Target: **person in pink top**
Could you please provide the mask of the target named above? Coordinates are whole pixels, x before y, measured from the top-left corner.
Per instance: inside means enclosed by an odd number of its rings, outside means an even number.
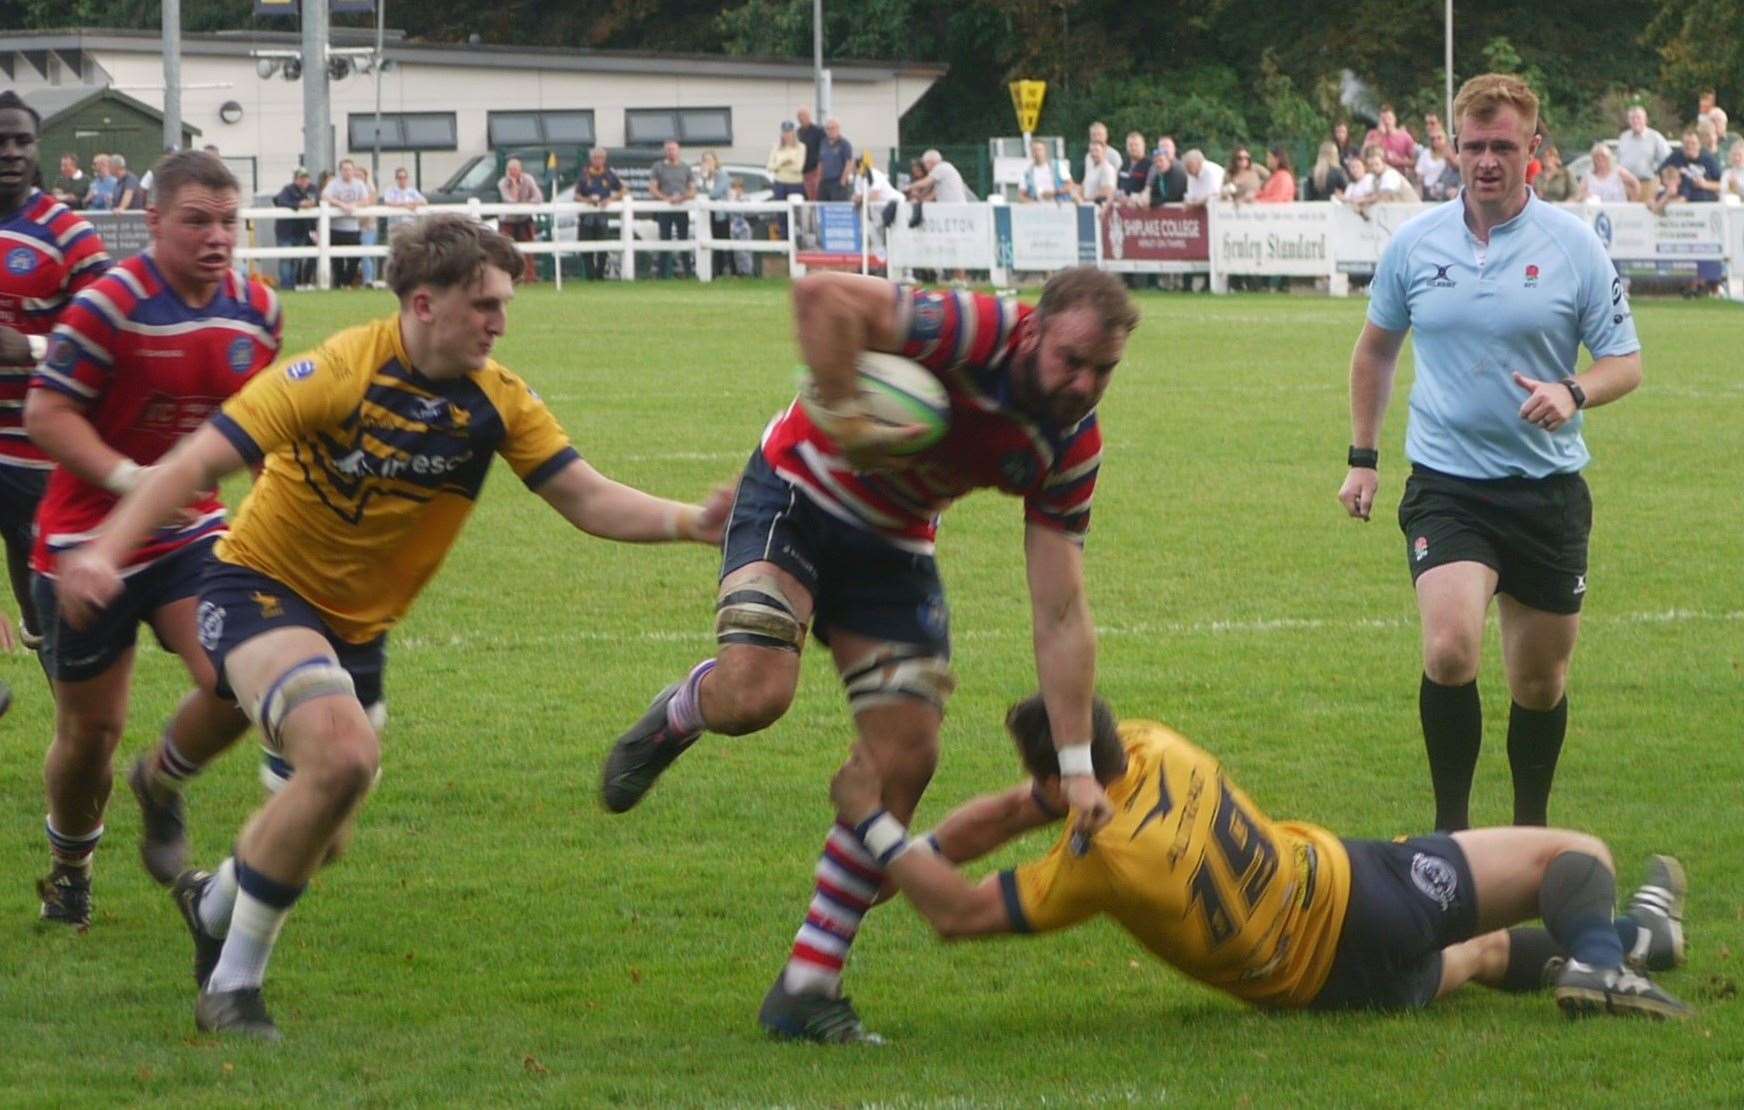
[[[1274,146],[1268,149],[1266,157],[1268,168],[1271,172],[1253,199],[1259,203],[1288,203],[1296,200],[1296,183],[1290,158],[1286,149],[1281,146]]]
[[[1414,169],[1417,144],[1408,131],[1398,123],[1393,107],[1389,104],[1383,104],[1380,109],[1378,125],[1369,131],[1363,143],[1364,147],[1379,146],[1382,150],[1387,164],[1402,174],[1410,175]]]

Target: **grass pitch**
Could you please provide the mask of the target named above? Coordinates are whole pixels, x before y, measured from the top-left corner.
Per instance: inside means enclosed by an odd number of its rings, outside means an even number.
[[[1734,305],[1637,304],[1648,373],[1642,391],[1588,419],[1596,516],[1586,617],[1552,819],[1608,837],[1629,887],[1647,851],[1677,852],[1691,871],[1691,965],[1664,981],[1701,1011],[1684,1026],[1562,1021],[1550,1000],[1471,991],[1412,1016],[1264,1016],[1187,982],[1104,923],[1050,939],[942,946],[904,904],[873,914],[854,953],[847,989],[891,1047],[863,1052],[771,1044],[753,1018],[803,912],[829,814],[826,781],[850,742],[849,720],[823,651],[808,651],[801,693],[787,719],[759,737],[706,740],[631,815],[610,818],[596,805],[598,763],[657,689],[709,651],[715,560],[704,549],[620,547],[577,535],[499,465],[459,547],[392,642],[385,774],[348,859],[317,879],[291,919],[272,965],[268,994],[288,1041],[270,1049],[195,1035],[188,944],[171,902],[136,865],[137,812],[120,786],[96,872],[96,922],[87,936],[38,930],[31,879],[45,870],[40,763],[52,716],[35,663],[19,655],[0,662],[17,695],[0,741],[0,1104],[946,1104],[1735,1104],[1744,1090],[1744,1010],[1735,998],[1744,943],[1744,851],[1738,847],[1744,535],[1740,522],[1743,314]],[[1381,511],[1369,526],[1347,520],[1335,500],[1348,433],[1345,368],[1365,303],[1279,297],[1152,296],[1103,410],[1108,445],[1088,559],[1103,690],[1120,713],[1165,718],[1218,754],[1265,811],[1372,837],[1426,831],[1433,813],[1416,717],[1417,624],[1397,526],[1408,357],[1385,430]],[[735,476],[769,415],[790,397],[795,361],[784,285],[530,288],[518,298],[500,356],[543,392],[589,459],[607,473],[665,494],[691,497]],[[1033,687],[1017,502],[985,492],[951,510],[940,538],[962,681],[944,728],[942,763],[917,828],[973,793],[1014,782],[1017,764],[998,727],[1003,706]],[[213,863],[260,794],[250,740],[190,789],[198,858]],[[1503,743],[1507,701],[1493,623],[1481,680],[1488,726],[1472,811],[1478,823],[1506,821],[1511,808]],[[186,683],[171,656],[143,651],[120,768],[155,735]],[[288,297],[289,350],[392,307],[381,293]],[[1039,835],[994,861],[1002,865],[1046,849]]]

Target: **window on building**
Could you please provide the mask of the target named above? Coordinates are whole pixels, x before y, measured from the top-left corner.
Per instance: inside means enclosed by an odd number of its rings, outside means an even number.
[[[732,145],[731,108],[686,108],[682,109],[626,109],[625,122],[626,144],[632,146],[659,145],[671,139],[689,145],[707,144]]]
[[[528,110],[524,111],[492,111],[487,114],[488,143],[494,148],[555,144],[589,146],[595,142],[594,115],[591,110]]]
[[[429,112],[407,113],[384,113],[380,117],[379,141],[382,151],[457,150],[457,125],[455,113]],[[348,116],[348,148],[355,152],[375,149],[377,141],[376,118],[373,113],[353,113]]]

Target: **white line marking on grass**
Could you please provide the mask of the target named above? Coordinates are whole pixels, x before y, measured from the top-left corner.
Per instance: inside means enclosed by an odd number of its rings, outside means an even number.
[[[1164,635],[1261,635],[1279,632],[1363,629],[1402,629],[1416,627],[1416,618],[1333,619],[1311,618],[1271,618],[1267,619],[1164,622],[1097,627],[1097,635],[1105,639]],[[705,627],[694,630],[647,629],[621,633],[589,629],[573,629],[555,634],[526,637],[491,635],[409,636],[392,641],[396,650],[541,647],[586,643],[698,643],[713,640],[713,633]],[[1720,611],[1669,609],[1665,610],[1586,616],[1584,623],[1621,624],[1744,623],[1744,610]],[[957,631],[954,637],[965,640],[1003,640],[1030,637],[1028,628],[984,628]]]

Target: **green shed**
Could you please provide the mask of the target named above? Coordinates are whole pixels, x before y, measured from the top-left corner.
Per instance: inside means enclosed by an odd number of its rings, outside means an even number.
[[[163,155],[163,114],[159,110],[109,86],[81,85],[32,90],[19,95],[42,116],[39,144],[40,162],[45,181],[52,181],[58,171],[59,157],[69,151],[77,156],[81,167],[88,172],[95,153],[122,153],[131,172],[141,176]],[[182,148],[190,148],[201,130],[184,124],[182,131]]]

